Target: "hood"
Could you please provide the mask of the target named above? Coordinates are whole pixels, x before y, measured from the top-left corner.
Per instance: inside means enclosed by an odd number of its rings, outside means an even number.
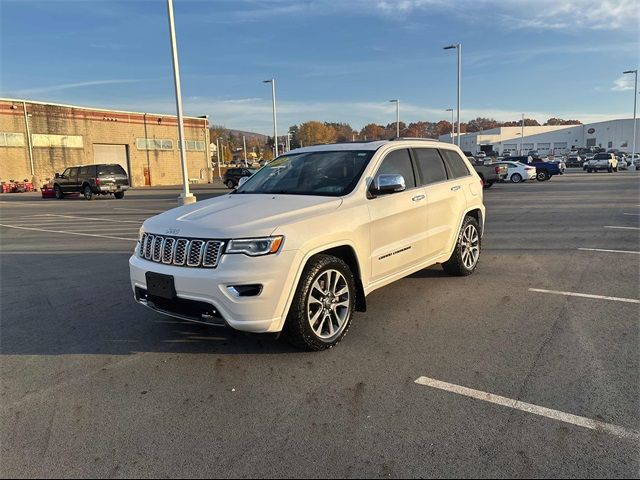
[[[338,208],[342,203],[342,198],[296,195],[250,194],[228,194],[222,196],[173,209],[148,219],[143,224],[145,231],[164,235],[221,239],[263,236],[269,236],[279,227],[310,217],[327,213]]]

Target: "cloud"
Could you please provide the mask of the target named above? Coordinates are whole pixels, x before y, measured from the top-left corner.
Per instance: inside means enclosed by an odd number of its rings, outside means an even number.
[[[614,81],[614,85],[611,88],[612,91],[622,91],[633,90],[634,86],[633,77],[627,74],[628,75],[623,75],[618,78]]]
[[[14,95],[17,96],[23,96],[53,92],[72,89],[104,85],[131,83],[135,83],[142,80],[122,79],[120,80],[98,80],[54,85],[9,91],[10,96]]]

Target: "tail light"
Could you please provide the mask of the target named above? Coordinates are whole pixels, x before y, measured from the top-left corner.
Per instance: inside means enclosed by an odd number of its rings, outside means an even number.
[[[98,187],[101,183],[101,181],[98,177],[95,182]]]
[[[500,168],[501,167],[497,166],[495,168],[495,173],[498,174],[500,173]]]
[[[480,182],[480,184],[483,189],[484,186],[484,181],[481,177]]]
[[[533,167],[526,167],[525,170],[530,171],[535,170],[535,168]]]

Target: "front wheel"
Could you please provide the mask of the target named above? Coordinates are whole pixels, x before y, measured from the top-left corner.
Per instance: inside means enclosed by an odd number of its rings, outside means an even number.
[[[60,186],[56,185],[55,184],[54,189],[55,198],[59,200],[64,198],[64,194],[63,193]]]
[[[114,192],[114,197],[117,199],[123,199],[124,197],[124,191],[120,191],[118,192]]]
[[[303,271],[285,324],[284,333],[293,344],[305,350],[316,351],[324,350],[334,346],[347,334],[355,306],[356,289],[354,276],[349,267],[342,259],[331,255],[318,254],[309,261]]]
[[[464,219],[453,253],[450,258],[442,264],[444,271],[450,275],[461,276],[466,276],[471,274],[476,269],[480,253],[481,243],[479,224],[475,218],[468,216]]]
[[[234,187],[234,182],[232,180],[228,180],[226,183],[226,184],[229,189],[233,189]]]
[[[514,183],[519,183],[522,181],[522,177],[520,174],[516,173],[514,173],[511,177],[511,182]]]

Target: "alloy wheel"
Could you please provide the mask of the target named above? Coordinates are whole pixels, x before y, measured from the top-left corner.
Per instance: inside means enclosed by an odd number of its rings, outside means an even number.
[[[348,322],[350,311],[351,292],[346,279],[338,270],[331,269],[323,272],[317,277],[312,286],[307,303],[307,319],[314,333],[322,340],[328,340],[336,337],[341,334]]]
[[[479,254],[480,252],[479,237],[478,233],[474,225],[468,225],[463,232],[461,244],[462,261],[467,269],[470,270],[474,268],[478,260]]]

